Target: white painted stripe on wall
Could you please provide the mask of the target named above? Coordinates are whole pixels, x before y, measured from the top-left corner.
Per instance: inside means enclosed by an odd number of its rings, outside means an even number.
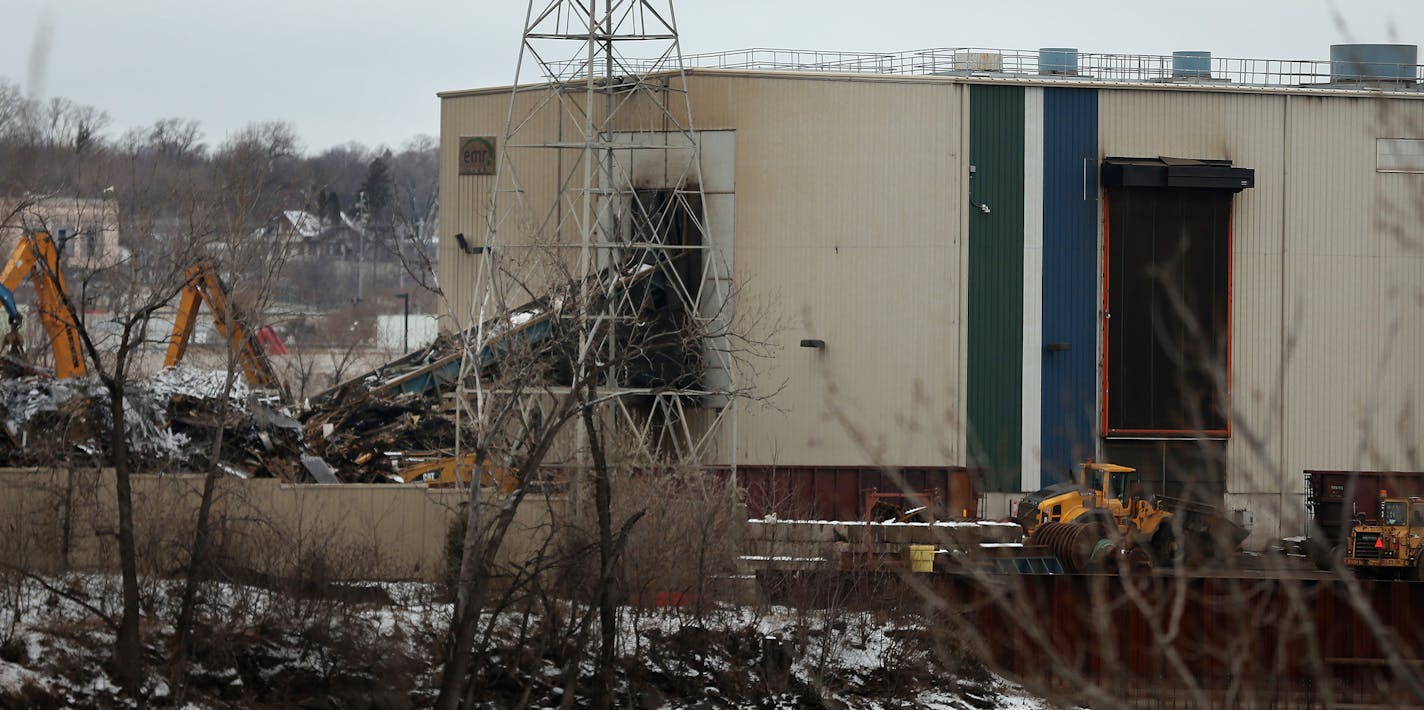
[[[1043,168],[1044,116],[1043,89],[1038,87],[1026,87],[1024,91],[1024,243],[1022,373],[1021,484],[1023,491],[1036,491],[1041,485],[1042,374],[1043,226]]]

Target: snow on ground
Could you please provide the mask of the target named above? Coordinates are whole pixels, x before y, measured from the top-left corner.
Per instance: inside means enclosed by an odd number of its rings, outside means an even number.
[[[1018,527],[1019,523],[1007,521],[979,520],[973,521],[952,521],[940,520],[930,523],[910,521],[898,522],[893,520],[881,521],[852,520],[782,519],[774,515],[769,515],[763,518],[748,518],[748,524],[769,524],[831,526],[863,526],[867,525],[897,527],[928,527],[932,525],[939,528],[1013,527]]]
[[[624,659],[619,685],[660,693],[662,707],[802,707],[814,697],[854,708],[976,710],[997,707],[1037,710],[1053,707],[972,662],[960,671],[936,661],[923,645],[934,636],[924,620],[913,617],[892,618],[882,613],[708,604],[705,608],[621,608],[620,656]],[[276,687],[303,687],[301,683],[337,683],[320,692],[369,693],[369,683],[395,683],[389,691],[407,697],[416,707],[430,704],[439,675],[430,650],[441,642],[451,611],[435,587],[421,584],[377,584],[392,603],[353,605],[291,598],[270,590],[227,584],[209,585],[205,607],[214,619],[203,640],[217,642],[217,651],[190,666],[191,686],[183,700],[203,709],[300,702],[302,695],[263,695]],[[4,603],[13,603],[20,614],[12,630],[0,629],[0,706],[19,703],[37,688],[64,706],[111,705],[120,702],[114,680],[103,671],[114,634],[70,595],[115,612],[116,577],[78,574],[45,579],[48,589],[33,581],[0,585]],[[528,620],[512,610],[480,623],[496,631],[486,667],[511,683],[528,683],[554,701],[567,685],[586,693],[594,673],[592,650],[569,666],[565,656],[530,656],[519,630]],[[145,621],[145,639],[151,657],[162,657],[181,586],[178,582],[144,581],[156,614]],[[165,679],[166,668],[150,668],[144,687],[149,702],[168,706],[178,697]],[[783,649],[787,663],[780,693],[768,693],[768,649]],[[581,677],[571,681],[564,676],[570,668]]]
[[[977,708],[990,707],[1002,710],[1049,710],[1055,707],[1043,699],[1026,694],[1019,686],[996,676],[990,693],[970,689],[953,692],[938,689],[925,691],[916,696],[916,702],[926,710],[963,710],[967,708]]]
[[[15,663],[0,660],[0,690],[10,689],[19,691],[27,682],[39,685],[45,685],[45,678],[38,673]]]

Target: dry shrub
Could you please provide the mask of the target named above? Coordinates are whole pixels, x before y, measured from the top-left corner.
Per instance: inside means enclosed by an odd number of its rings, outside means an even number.
[[[65,700],[54,692],[39,685],[30,680],[26,680],[18,690],[0,692],[0,708],[26,708],[36,710],[44,710],[50,708],[59,708],[67,706]]]
[[[616,494],[627,511],[647,511],[629,535],[622,561],[623,581],[634,600],[642,604],[690,606],[701,612],[717,591],[716,582],[736,572],[736,562],[741,549],[746,516],[736,488],[727,477],[694,470],[676,470],[663,474],[644,474],[625,477]]]
[[[719,580],[735,573],[745,525],[745,510],[735,486],[724,476],[695,469],[668,468],[652,472],[619,465],[613,472],[612,519],[615,536],[632,517],[642,514],[628,531],[613,579],[615,598],[639,606],[671,606],[694,609],[699,615],[709,608]],[[574,599],[591,599],[598,576],[598,559],[596,513],[591,485],[573,485],[567,513],[558,528],[560,549],[569,561],[567,590]]]

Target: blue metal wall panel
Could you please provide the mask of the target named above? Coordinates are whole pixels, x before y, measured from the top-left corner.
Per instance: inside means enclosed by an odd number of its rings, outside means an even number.
[[[1070,480],[1075,462],[1093,454],[1097,427],[1096,391],[1098,288],[1098,98],[1096,89],[1048,88],[1044,91],[1043,284],[1042,485]]]

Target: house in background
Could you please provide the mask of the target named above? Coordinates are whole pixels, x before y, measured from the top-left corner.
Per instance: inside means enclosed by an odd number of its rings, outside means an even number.
[[[338,221],[323,220],[313,213],[302,210],[284,210],[264,231],[264,236],[270,239],[275,238],[290,258],[305,259],[356,258],[363,243],[362,229],[347,215],[342,212]]]
[[[0,227],[0,249],[7,256],[19,237],[26,232],[44,230],[52,235],[68,267],[91,271],[115,266],[122,257],[119,235],[119,207],[117,201],[109,198],[94,198],[70,196],[51,196],[39,198],[0,198],[0,218],[5,218]]]
[[[390,291],[407,291],[410,287],[406,263],[398,249],[409,248],[388,229],[382,230],[342,211],[337,219],[323,218],[307,210],[293,209],[283,211],[253,236],[271,242],[273,255],[282,255],[285,261],[286,291],[280,295],[282,299],[319,308],[329,308],[349,304]]]

